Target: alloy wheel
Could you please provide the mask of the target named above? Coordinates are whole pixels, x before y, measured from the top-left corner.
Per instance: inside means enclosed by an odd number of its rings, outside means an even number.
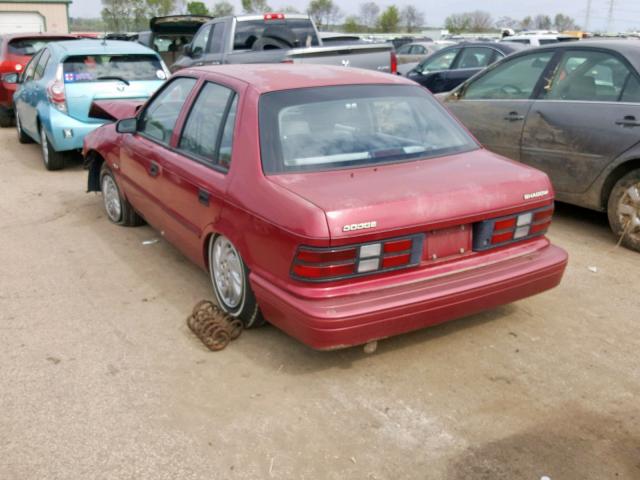
[[[625,234],[640,240],[640,182],[632,185],[624,192],[618,203],[618,218]]]
[[[112,176],[107,174],[103,176],[101,188],[103,197],[104,206],[108,216],[109,216],[110,220],[116,223],[120,221],[121,217],[122,207],[118,189]]]
[[[211,269],[216,288],[221,300],[226,308],[233,309],[239,306],[243,300],[244,296],[244,270],[241,258],[232,243],[225,237],[221,235],[217,237],[214,242],[211,263]]]

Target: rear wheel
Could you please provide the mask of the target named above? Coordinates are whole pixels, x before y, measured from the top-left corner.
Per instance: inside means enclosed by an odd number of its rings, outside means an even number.
[[[33,143],[33,141],[22,129],[21,123],[18,115],[16,111],[15,119],[16,121],[16,128],[19,142],[23,144],[32,143]]]
[[[3,108],[0,108],[0,127],[5,128],[11,127],[13,124],[13,117],[9,112],[9,111]]]
[[[127,226],[138,226],[143,224],[144,220],[138,215],[130,204],[122,195],[118,187],[115,179],[107,164],[103,164],[101,168],[100,177],[100,183],[104,206],[105,210],[110,221],[116,224]]]
[[[608,204],[608,217],[611,228],[616,235],[621,238],[621,243],[628,248],[638,251],[640,251],[640,170],[634,170],[622,177],[615,185],[609,197]]]
[[[48,138],[44,126],[40,124],[40,139],[43,162],[46,168],[50,171],[64,169],[65,159],[64,153],[55,151]]]
[[[222,235],[210,237],[208,250],[209,262],[209,269],[214,291],[218,305],[229,315],[242,321],[245,328],[251,328],[263,325],[265,321],[260,311],[254,294],[251,289],[248,279],[249,270],[236,249],[229,239]]]

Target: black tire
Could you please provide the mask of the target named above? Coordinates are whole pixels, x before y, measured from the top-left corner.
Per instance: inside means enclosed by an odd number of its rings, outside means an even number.
[[[14,119],[12,115],[8,111],[3,108],[1,109],[0,110],[0,127],[5,128],[7,128],[13,126]]]
[[[633,250],[640,251],[640,170],[633,170],[618,180],[612,190],[608,200],[607,210],[610,226],[615,235],[620,239],[622,245]]]
[[[108,219],[113,223],[124,226],[129,226],[133,227],[142,225],[145,223],[143,218],[137,213],[122,194],[112,173],[107,164],[103,162],[100,172],[100,186],[103,198],[103,203]],[[108,204],[109,200],[118,201],[117,213],[113,204]],[[116,196],[107,198],[111,194]],[[105,189],[111,191],[105,193]],[[110,190],[112,187],[115,190]]]
[[[229,315],[242,321],[245,329],[261,327],[266,322],[260,310],[254,294],[249,283],[249,271],[243,259],[228,239],[222,235],[212,235],[209,240],[208,251],[208,258],[210,277],[218,306]],[[230,245],[236,255],[241,267],[242,279],[242,292],[240,301],[235,305],[230,305],[225,299],[225,295],[220,291],[216,277],[217,270],[214,258],[214,250],[217,244],[222,241],[226,241]]]
[[[43,162],[47,170],[52,171],[63,169],[65,165],[65,153],[55,151],[48,138],[44,127],[41,123],[39,128],[40,136],[40,143]]]
[[[21,144],[26,144],[33,143],[33,139],[30,137],[22,130],[20,121],[18,116],[16,112],[16,118],[15,116],[16,124],[16,128],[18,139]]]

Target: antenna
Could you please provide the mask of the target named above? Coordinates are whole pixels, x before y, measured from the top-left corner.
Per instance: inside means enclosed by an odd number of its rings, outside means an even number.
[[[613,13],[615,0],[609,0],[609,9],[607,21],[607,33],[611,33],[612,31],[613,17]]]
[[[589,31],[589,27],[591,14],[592,0],[587,0],[587,5],[586,9],[585,22],[584,29],[585,31]]]

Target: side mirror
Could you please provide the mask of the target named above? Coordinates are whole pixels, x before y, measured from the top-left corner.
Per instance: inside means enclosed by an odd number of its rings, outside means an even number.
[[[9,84],[16,84],[20,83],[20,77],[18,73],[9,73],[2,75],[2,82]]]
[[[116,130],[118,133],[129,134],[135,134],[137,130],[137,118],[133,117],[134,118],[128,118],[119,120],[116,124]]]
[[[192,45],[193,44],[189,43],[183,46],[183,54],[186,56],[191,57],[192,55]]]

